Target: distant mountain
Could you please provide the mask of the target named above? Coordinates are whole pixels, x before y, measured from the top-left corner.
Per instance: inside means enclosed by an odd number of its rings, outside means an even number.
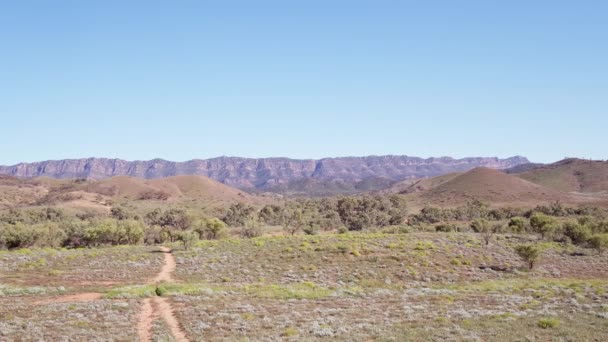
[[[17,164],[12,166],[0,166],[0,173],[17,177],[48,177],[62,179],[76,178],[93,179],[103,179],[118,176],[127,176],[147,179],[160,178],[181,175],[199,175],[208,177],[230,186],[251,190],[306,194],[315,193],[329,194],[358,192],[383,188],[401,180],[432,177],[449,173],[467,171],[477,167],[486,167],[496,169],[506,169],[530,162],[526,158],[518,156],[504,159],[479,157],[457,159],[446,157],[422,159],[415,156],[383,156],[347,157],[299,160],[286,158],[257,158],[221,157],[204,160],[192,160],[184,162],[174,162],[158,159],[147,161],[128,161],[117,159],[94,158],[59,160]]]

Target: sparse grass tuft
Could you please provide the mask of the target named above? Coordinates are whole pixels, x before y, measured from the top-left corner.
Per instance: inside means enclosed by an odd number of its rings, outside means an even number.
[[[543,329],[548,329],[557,327],[559,324],[559,320],[558,320],[554,318],[543,318],[539,320],[537,324],[538,326],[539,327]]]

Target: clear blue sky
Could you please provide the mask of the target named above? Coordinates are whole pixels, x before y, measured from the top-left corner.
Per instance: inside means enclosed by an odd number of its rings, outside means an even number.
[[[378,1],[310,1],[131,1],[18,1],[0,1],[0,163],[95,156],[134,159],[163,158],[176,161],[225,155],[254,157],[283,156],[295,158],[378,154],[404,154],[418,156],[499,156],[524,155],[534,161],[549,162],[568,156],[608,159],[608,1],[464,1]]]

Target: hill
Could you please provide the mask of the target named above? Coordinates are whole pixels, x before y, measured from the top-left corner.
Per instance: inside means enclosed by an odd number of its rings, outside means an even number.
[[[566,159],[555,163],[536,167],[517,174],[518,177],[543,186],[564,192],[570,192],[589,193],[608,192],[608,162],[576,159]]]
[[[43,205],[82,209],[92,209],[106,211],[114,202],[127,201],[133,204],[152,203],[198,203],[205,206],[218,206],[238,202],[243,202],[251,204],[259,204],[271,202],[272,198],[252,195],[202,176],[177,176],[150,180],[121,176],[100,180],[58,180],[46,178],[22,179],[13,177],[1,176],[0,181],[0,208]]]
[[[78,188],[88,192],[107,196],[115,198],[127,198],[133,200],[178,200],[183,199],[209,201],[253,201],[255,197],[239,190],[202,176],[178,176],[149,180],[125,176],[119,176],[97,181],[87,182]]]
[[[91,158],[24,163],[11,166],[0,166],[0,173],[17,177],[48,177],[60,179],[86,179],[99,180],[119,176],[127,176],[145,179],[152,179],[183,175],[196,175],[208,177],[224,184],[242,189],[260,191],[269,191],[288,194],[293,193],[305,195],[319,193],[328,195],[352,193],[385,188],[395,182],[416,178],[426,178],[456,172],[462,172],[481,166],[499,169],[504,169],[527,163],[528,159],[521,157],[513,157],[505,159],[493,158],[467,158],[457,159],[446,157],[425,159],[407,156],[366,156],[299,160],[286,158],[253,158],[222,157],[203,160],[192,160],[184,162],[174,162],[158,159],[147,161],[128,161],[117,159]]]
[[[527,207],[558,201],[573,205],[589,204],[604,205],[606,198],[589,196],[581,196],[558,191],[497,170],[486,168],[476,168],[468,172],[452,174],[413,182],[409,184],[399,183],[390,188],[392,192],[406,194],[414,207],[427,205],[444,206],[456,206],[474,200],[479,200],[497,206],[505,205]]]

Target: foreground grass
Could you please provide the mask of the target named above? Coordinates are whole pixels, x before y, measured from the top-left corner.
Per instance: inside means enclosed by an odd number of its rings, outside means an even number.
[[[177,259],[176,282],[145,285],[160,268],[163,255],[147,247],[127,247],[69,251],[32,250],[0,254],[0,270],[6,274],[15,273],[0,285],[0,332],[0,340],[54,340],[63,335],[75,340],[134,340],[137,313],[143,297],[166,296],[174,307],[176,319],[193,341],[253,340],[339,340],[419,341],[438,340],[489,341],[608,340],[608,256],[602,256],[558,244],[547,245],[537,268],[530,272],[520,269],[521,262],[512,249],[519,237],[499,236],[488,246],[484,246],[477,235],[466,233],[426,233],[394,234],[362,233],[355,234],[233,239],[199,242],[193,249],[173,251]],[[103,299],[89,303],[54,303],[35,305],[39,298],[60,295],[62,285],[68,293],[73,279],[81,281],[113,281],[102,288]],[[167,337],[167,327],[155,321],[155,335]],[[487,266],[497,266],[508,271],[494,271]]]
[[[322,287],[310,282],[299,283],[286,285],[268,284],[250,284],[239,286],[232,285],[220,286],[214,286],[199,284],[189,284],[163,283],[156,285],[137,285],[117,288],[107,291],[104,297],[109,299],[126,298],[143,298],[157,296],[204,296],[234,294],[241,294],[249,296],[253,298],[262,298],[283,300],[292,299],[320,299],[342,295],[354,295],[362,291],[355,287],[346,289],[340,288],[331,289]]]

